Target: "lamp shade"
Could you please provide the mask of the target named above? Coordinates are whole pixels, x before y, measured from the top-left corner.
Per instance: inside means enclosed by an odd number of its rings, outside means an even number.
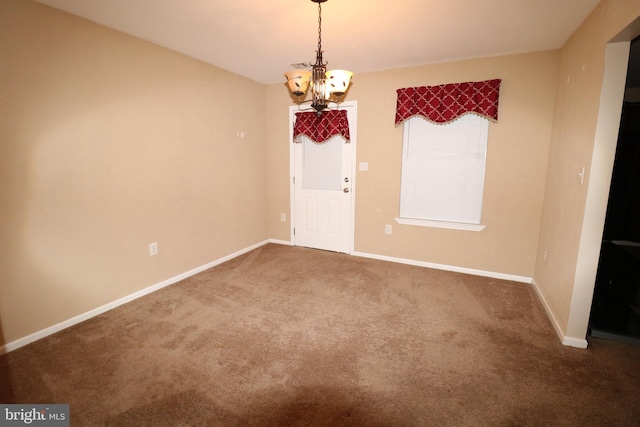
[[[305,94],[308,88],[311,76],[311,72],[307,70],[293,70],[285,73],[290,91],[296,96],[300,97]]]
[[[339,97],[343,95],[346,91],[350,83],[353,76],[352,72],[345,70],[331,70],[326,72],[327,81],[327,85],[331,94],[333,94]]]

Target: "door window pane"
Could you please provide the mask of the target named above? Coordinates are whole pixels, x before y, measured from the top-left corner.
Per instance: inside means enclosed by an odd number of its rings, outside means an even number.
[[[302,137],[303,151],[302,180],[302,188],[314,190],[342,190],[342,147],[344,143],[344,139],[338,136],[322,144],[317,144],[306,137]]]

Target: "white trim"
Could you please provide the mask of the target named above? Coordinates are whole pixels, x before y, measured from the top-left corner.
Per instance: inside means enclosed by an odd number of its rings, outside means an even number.
[[[630,41],[606,44],[604,67],[595,135],[590,170],[587,165],[587,181],[586,198],[583,215],[567,325],[567,333],[576,336],[586,336],[588,329],[600,254],[613,170],[621,119],[629,57]]]
[[[352,116],[355,116],[355,120],[350,120],[349,125],[350,138],[352,146],[351,163],[351,213],[350,224],[351,232],[349,250],[349,254],[353,254],[355,247],[355,233],[356,195],[357,187],[356,183],[358,172],[357,165],[358,115],[358,101],[356,100],[342,102],[340,105],[351,108],[353,112]]]
[[[266,240],[206,264],[170,278],[158,283],[89,311],[73,317],[64,321],[4,345],[0,347],[0,355],[12,351],[82,322],[146,295],[173,284],[230,260],[264,245],[270,242]]]
[[[0,347],[0,355],[12,351],[106,312],[117,307],[180,281],[211,268],[265,245],[271,243],[293,246],[292,242],[273,239],[269,239],[241,250],[148,287],[129,295],[34,333],[4,345]],[[579,348],[587,348],[587,340],[565,336],[535,281],[528,277],[446,265],[359,252],[353,252],[352,255],[362,257],[417,266],[499,279],[524,283],[532,285],[547,314],[563,345]]]
[[[565,336],[562,340],[562,345],[582,349],[586,349],[588,346],[588,342],[587,340],[583,338],[583,339],[578,338],[568,337]]]
[[[289,241],[282,240],[276,239],[269,239],[268,242],[269,243],[284,245],[289,246],[293,246],[293,242]]]
[[[507,274],[487,271],[454,266],[433,263],[408,259],[399,258],[373,254],[359,252],[355,252],[351,255],[405,264],[429,268],[473,275],[492,278],[519,282],[529,284],[531,283],[532,279],[528,277]]]
[[[559,338],[563,345],[577,348],[586,349],[588,345],[587,340],[583,338],[567,337],[562,330],[549,305],[536,282],[532,279],[531,285],[543,306],[547,315]]]
[[[583,338],[569,337],[565,335],[538,286],[532,278],[527,277],[494,272],[460,267],[399,258],[372,254],[359,252],[355,252],[351,255],[417,266],[461,273],[474,275],[484,277],[507,280],[529,284],[532,286],[560,340],[563,345],[582,349],[586,349],[588,345],[587,340]]]
[[[487,226],[480,224],[474,224],[454,222],[440,221],[429,220],[419,219],[412,219],[408,218],[396,217],[395,219],[399,224],[408,225],[428,227],[441,228],[461,230],[470,231],[481,231]]]
[[[294,182],[295,176],[295,147],[293,141],[293,131],[294,123],[293,119],[294,113],[294,106],[289,106],[289,137],[288,141],[289,149],[289,156],[290,176],[289,174],[290,210],[289,214],[290,222],[290,240],[292,245],[295,246],[295,186]]]

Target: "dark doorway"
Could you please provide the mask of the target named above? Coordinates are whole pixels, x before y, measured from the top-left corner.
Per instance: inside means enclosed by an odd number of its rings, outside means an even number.
[[[604,230],[589,327],[591,336],[640,343],[640,37],[632,42],[631,47],[623,107]]]

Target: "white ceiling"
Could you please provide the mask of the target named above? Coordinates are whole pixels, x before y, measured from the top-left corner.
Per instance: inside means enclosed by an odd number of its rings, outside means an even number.
[[[328,68],[348,69],[357,73],[375,71],[469,58],[554,49],[561,47],[600,0],[330,0],[322,4],[322,45]],[[36,0],[43,3],[179,52],[265,84],[284,82],[283,72],[290,70],[293,63],[314,62],[317,45],[318,5],[309,0]]]

